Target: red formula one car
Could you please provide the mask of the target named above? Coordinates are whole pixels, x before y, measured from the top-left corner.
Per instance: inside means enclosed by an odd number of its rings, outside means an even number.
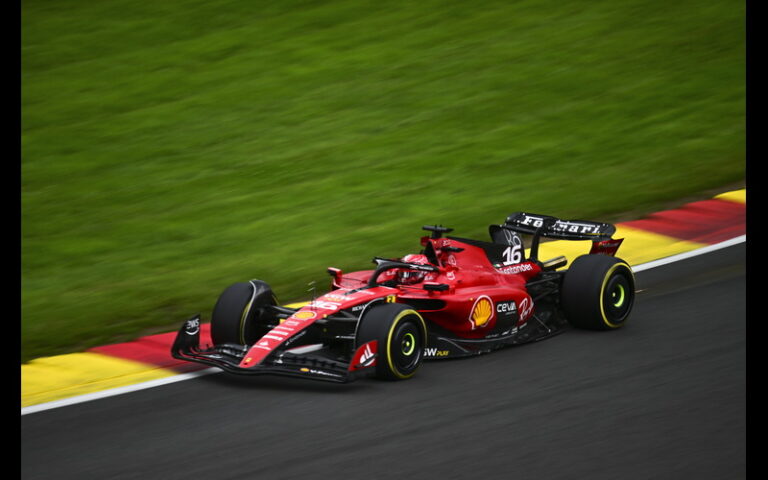
[[[280,306],[269,285],[259,279],[233,284],[222,293],[214,308],[211,321],[212,345],[200,346],[200,315],[187,320],[179,331],[171,350],[175,358],[211,365],[238,374],[274,374],[344,382],[369,374],[384,379],[406,379],[413,376],[424,359],[444,359],[482,354],[506,346],[541,340],[561,332],[567,324],[586,329],[607,330],[623,326],[634,302],[634,276],[629,264],[614,256],[623,239],[613,239],[614,225],[587,221],[564,221],[553,217],[520,212],[509,216],[503,224],[489,226],[491,242],[446,236],[452,229],[439,226],[423,226],[432,235],[421,237],[422,252],[397,259],[374,258],[376,269],[346,273],[329,267],[332,289],[298,309]],[[565,256],[542,261],[537,258],[541,237],[574,240],[592,240],[591,252],[576,258],[567,270]],[[527,259],[522,238],[531,242]]]

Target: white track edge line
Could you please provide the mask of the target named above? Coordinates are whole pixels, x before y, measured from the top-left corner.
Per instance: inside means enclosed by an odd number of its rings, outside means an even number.
[[[29,406],[21,408],[21,415],[33,413],[86,402],[99,399],[111,397],[164,385],[192,379],[211,374],[220,372],[220,370],[212,367],[207,369],[191,372],[139,383],[92,393],[75,396],[59,400]]]
[[[33,413],[110,397],[147,389],[200,377],[205,375],[222,372],[216,368],[210,368],[204,370],[188,373],[173,376],[93,393],[76,396],[68,398],[21,408],[21,415]],[[725,241],[638,265],[632,267],[633,271],[637,272],[654,268],[715,251],[746,242],[746,234]]]
[[[725,241],[678,254],[641,264],[636,266],[632,266],[632,270],[635,272],[646,270],[701,255],[746,242],[746,235],[742,235]]]

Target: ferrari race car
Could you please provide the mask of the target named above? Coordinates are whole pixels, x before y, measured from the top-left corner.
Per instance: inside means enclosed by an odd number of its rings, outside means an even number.
[[[490,242],[447,236],[453,229],[440,226],[423,226],[431,234],[421,237],[421,252],[394,259],[374,257],[375,269],[346,273],[330,267],[331,290],[298,308],[282,307],[268,284],[259,280],[235,283],[224,290],[213,308],[210,328],[212,345],[200,346],[200,314],[183,323],[170,350],[174,358],[214,366],[237,374],[274,374],[344,382],[368,375],[391,380],[408,379],[415,374],[423,360],[463,357],[487,353],[502,347],[542,340],[561,332],[569,324],[583,329],[608,330],[622,327],[631,311],[635,295],[635,281],[631,266],[614,255],[624,239],[613,239],[614,225],[589,221],[560,220],[554,217],[520,212],[510,215],[503,224],[489,226]],[[543,238],[592,241],[590,253],[577,257],[566,270],[567,259],[563,256],[543,261],[538,258],[539,245]],[[524,240],[531,244],[526,259]]]

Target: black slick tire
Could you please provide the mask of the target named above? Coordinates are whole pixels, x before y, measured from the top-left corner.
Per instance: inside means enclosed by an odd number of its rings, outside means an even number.
[[[380,379],[389,380],[402,380],[410,378],[415,374],[422,362],[427,338],[427,331],[425,322],[419,313],[407,305],[394,303],[384,303],[373,307],[365,313],[358,326],[355,343],[359,346],[372,340],[377,340],[377,354],[375,370],[375,376]]]
[[[250,345],[260,338],[266,332],[270,316],[263,310],[266,305],[277,305],[277,300],[269,285],[259,280],[252,280],[248,282],[240,282],[227,287],[217,300],[213,310],[211,324],[211,336],[214,344],[233,344]]]
[[[598,254],[579,256],[565,274],[561,290],[561,305],[567,321],[575,327],[592,330],[612,330],[623,326],[631,311],[635,296],[635,278],[630,266],[624,261],[615,257]]]

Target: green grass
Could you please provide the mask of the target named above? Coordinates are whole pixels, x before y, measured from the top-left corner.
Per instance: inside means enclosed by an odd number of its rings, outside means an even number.
[[[109,0],[101,2],[28,0],[22,6],[22,361],[173,329],[193,312],[209,313],[220,291],[234,281],[258,277],[271,283],[283,302],[306,298],[308,281],[326,282],[325,267],[368,268],[373,255],[394,256],[417,249],[421,224],[449,224],[462,236],[486,236],[487,226],[520,209],[562,216],[607,219],[650,211],[666,203],[745,179],[745,8],[743,2],[582,1],[427,1],[415,2],[335,1],[226,2]]]

